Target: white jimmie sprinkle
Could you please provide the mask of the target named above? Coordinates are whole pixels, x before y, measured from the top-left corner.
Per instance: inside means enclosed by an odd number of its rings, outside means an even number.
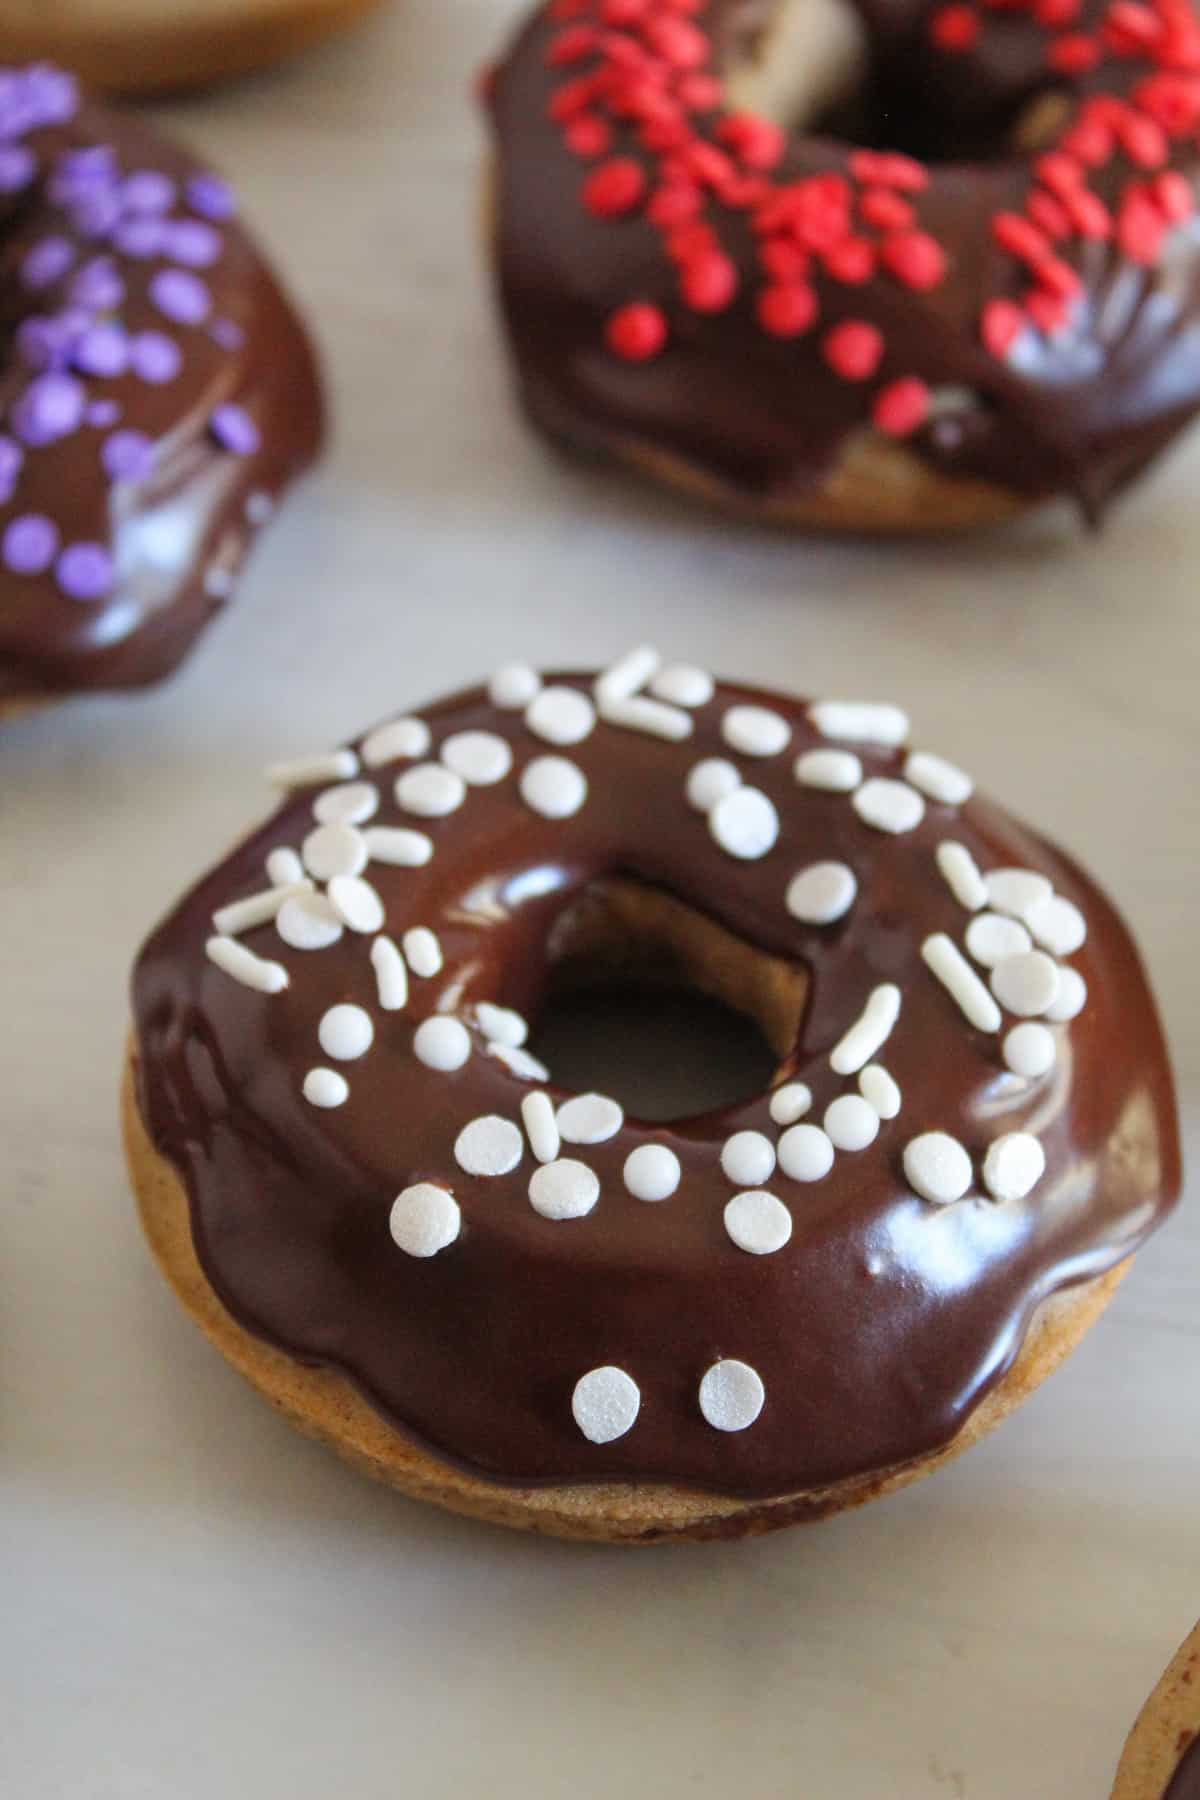
[[[973,791],[973,782],[966,773],[947,760],[928,752],[914,751],[907,756],[904,773],[907,780],[937,803],[957,806],[966,803]]]
[[[471,1121],[459,1133],[454,1146],[455,1159],[464,1172],[477,1177],[496,1177],[509,1173],[519,1165],[524,1152],[524,1142],[521,1131],[514,1123],[497,1115],[487,1115]]]
[[[412,1257],[429,1258],[451,1245],[458,1238],[461,1228],[461,1212],[453,1196],[444,1189],[429,1183],[419,1183],[404,1190],[393,1204],[389,1222],[391,1236],[401,1250]]]
[[[231,903],[216,910],[211,917],[218,933],[233,936],[274,920],[287,900],[313,891],[313,882],[303,878],[288,885],[273,888]]]
[[[1041,950],[1007,957],[992,970],[991,983],[995,996],[1007,1010],[1021,1017],[1033,1017],[1046,1014],[1053,1005],[1059,989],[1060,975],[1058,965]]]
[[[624,1119],[623,1110],[616,1101],[597,1093],[589,1093],[575,1096],[562,1104],[557,1110],[557,1126],[563,1141],[578,1145],[589,1145],[607,1141],[620,1130]]]
[[[507,776],[512,766],[512,751],[507,741],[497,734],[475,730],[452,734],[441,746],[440,759],[444,766],[470,785],[486,786],[496,784]]]
[[[761,1378],[751,1366],[737,1359],[724,1359],[711,1365],[700,1382],[698,1396],[701,1413],[707,1422],[717,1430],[735,1432],[748,1428],[758,1418],[765,1400],[765,1390]]]
[[[331,903],[323,893],[310,892],[290,898],[281,907],[275,921],[277,933],[289,947],[304,951],[315,951],[329,947],[341,940],[344,928]]]
[[[755,705],[742,704],[729,707],[721,720],[721,734],[726,743],[741,754],[757,757],[771,757],[783,752],[792,736],[791,726],[783,716],[769,709]]]
[[[668,741],[679,742],[690,736],[694,728],[693,720],[686,711],[640,695],[602,700],[599,705],[599,714],[603,721],[613,727],[633,730]]]
[[[466,785],[462,777],[452,770],[435,763],[421,763],[407,770],[397,778],[394,788],[395,801],[402,809],[419,817],[439,818],[447,816],[459,808],[466,797]]]
[[[401,951],[391,938],[379,935],[372,944],[370,955],[376,978],[379,1004],[384,1011],[402,1011],[408,1001],[408,981],[407,968]]]
[[[895,705],[831,700],[815,704],[809,710],[809,720],[823,736],[846,741],[872,743],[894,748],[902,744],[908,736],[910,726],[908,716]]]
[[[1024,1199],[1038,1183],[1045,1171],[1045,1153],[1037,1137],[1025,1132],[1013,1132],[1000,1137],[989,1146],[983,1165],[983,1181],[993,1198],[1002,1202]]]
[[[391,866],[419,867],[429,863],[433,853],[432,839],[425,833],[408,828],[369,826],[363,834],[369,860]]]
[[[208,939],[205,947],[207,957],[221,970],[246,987],[265,994],[278,993],[288,986],[289,979],[287,970],[277,962],[261,958],[232,937],[216,934]]]
[[[722,758],[708,758],[694,765],[687,777],[685,788],[688,803],[697,811],[707,813],[720,801],[737,790],[742,784],[740,773],[734,764]]]
[[[521,1080],[546,1081],[550,1079],[549,1071],[544,1064],[523,1048],[507,1046],[494,1041],[486,1043],[486,1051],[488,1055],[499,1061]]]
[[[338,1061],[353,1061],[364,1055],[374,1041],[374,1028],[369,1014],[360,1006],[350,1003],[341,1003],[327,1010],[320,1020],[317,1039],[327,1055]]]
[[[586,800],[588,789],[586,777],[575,764],[561,757],[545,756],[532,760],[522,772],[519,783],[520,796],[531,810],[548,819],[560,819],[572,816],[580,810]]]
[[[561,1145],[553,1104],[546,1093],[540,1090],[523,1096],[521,1103],[521,1114],[532,1154],[539,1163],[551,1163],[558,1157]]]
[[[494,706],[502,710],[520,710],[525,708],[541,690],[542,684],[540,675],[530,666],[520,663],[513,663],[500,668],[492,677],[488,688],[489,698]]]
[[[887,1069],[878,1064],[871,1064],[859,1073],[859,1087],[862,1094],[883,1121],[898,1117],[902,1103],[902,1096],[898,1084]]]
[[[613,1365],[606,1365],[591,1370],[576,1382],[572,1397],[572,1413],[580,1432],[592,1443],[605,1444],[625,1436],[636,1421],[640,1407],[640,1391],[635,1381],[623,1370]]]
[[[705,706],[713,697],[716,687],[713,677],[705,670],[689,665],[672,665],[658,673],[650,683],[650,690],[657,698],[674,705],[690,708]]]
[[[364,934],[374,934],[381,929],[385,921],[385,910],[379,894],[371,884],[357,876],[335,876],[328,881],[327,891],[329,900],[340,920],[353,931]]]
[[[584,1164],[571,1159],[561,1159],[540,1166],[531,1176],[528,1191],[530,1202],[536,1212],[548,1220],[560,1221],[584,1216],[593,1209],[599,1196],[600,1184],[594,1172]]]
[[[268,766],[266,773],[268,781],[274,786],[285,789],[298,788],[351,778],[359,772],[359,760],[354,750],[340,749],[335,751],[276,762]]]
[[[1068,1022],[1077,1016],[1086,1004],[1088,990],[1084,978],[1073,968],[1064,965],[1059,971],[1059,986],[1054,999],[1045,1014],[1046,1018],[1055,1022]]]
[[[922,945],[922,959],[955,1001],[971,1025],[985,1033],[999,1031],[1002,1021],[1001,1012],[991,994],[954,943],[945,933],[936,933],[927,938]]]
[[[810,1123],[799,1123],[784,1132],[777,1147],[779,1169],[790,1179],[803,1182],[818,1181],[830,1172],[835,1159],[834,1145],[824,1130]]]
[[[736,1194],[725,1206],[723,1217],[726,1232],[736,1246],[750,1254],[763,1255],[775,1253],[786,1245],[792,1234],[792,1217],[786,1206],[769,1192],[758,1190]]]
[[[863,777],[862,765],[858,756],[849,751],[830,749],[814,749],[801,754],[795,762],[793,772],[799,785],[830,792],[852,792],[861,784]]]
[[[903,1154],[904,1171],[909,1183],[920,1197],[934,1204],[950,1204],[963,1198],[970,1188],[973,1174],[971,1160],[966,1150],[957,1140],[945,1133],[935,1131],[920,1135],[908,1142]]]
[[[848,1152],[856,1152],[867,1148],[875,1139],[879,1132],[880,1117],[873,1106],[859,1094],[847,1094],[834,1099],[826,1110],[823,1121],[825,1131],[836,1149]]]
[[[632,1151],[626,1159],[623,1170],[623,1177],[626,1188],[633,1197],[644,1202],[660,1202],[670,1197],[678,1188],[681,1177],[681,1169],[678,1157],[666,1146],[645,1143]]]
[[[661,661],[660,653],[651,646],[640,646],[627,653],[597,677],[593,689],[598,703],[627,699],[638,693],[658,671]]]
[[[925,812],[925,804],[920,794],[905,782],[875,776],[867,780],[854,794],[851,804],[860,818],[873,828],[895,835],[906,833],[921,823]]]
[[[515,1048],[525,1043],[528,1034],[528,1025],[522,1015],[513,1009],[507,1008],[488,1002],[479,1002],[474,1010],[481,1029],[489,1040]]]
[[[899,1017],[901,1006],[901,993],[898,987],[891,983],[878,986],[871,992],[861,1015],[845,1034],[830,1054],[830,1064],[836,1074],[845,1075],[856,1073],[875,1056],[891,1034]]]
[[[1019,921],[998,913],[983,911],[972,918],[968,925],[965,938],[967,949],[976,962],[990,969],[1008,957],[1028,952],[1032,947],[1032,940],[1026,927]]]
[[[779,1087],[771,1096],[769,1104],[770,1115],[774,1123],[782,1127],[793,1125],[812,1108],[812,1092],[805,1083],[793,1082]]]
[[[435,1015],[423,1021],[414,1034],[413,1046],[416,1057],[429,1068],[443,1072],[452,1072],[464,1066],[471,1053],[470,1035],[459,1020],[443,1015]]]
[[[716,803],[708,815],[709,829],[716,843],[728,854],[740,860],[756,860],[764,856],[772,849],[778,838],[779,820],[775,807],[767,796],[753,787],[740,787]]]
[[[410,971],[420,979],[429,979],[437,975],[443,967],[443,958],[440,943],[433,931],[426,927],[412,927],[403,934],[402,941],[403,952]]]
[[[373,783],[360,781],[344,783],[324,790],[313,802],[313,814],[318,823],[327,824],[337,823],[360,824],[370,819],[379,808],[379,791]]]
[[[353,825],[332,823],[319,826],[307,835],[302,846],[303,861],[310,874],[319,881],[327,881],[338,875],[359,875],[369,860],[365,838]]]
[[[432,741],[432,734],[424,721],[411,717],[400,717],[373,730],[364,741],[362,749],[363,762],[373,769],[398,760],[410,760],[427,755]]]
[[[265,867],[268,880],[274,887],[288,887],[300,883],[304,877],[303,865],[297,852],[288,846],[278,846],[267,855]]]
[[[587,695],[574,689],[559,686],[542,689],[526,707],[524,718],[527,728],[537,736],[556,746],[569,746],[581,742],[589,736],[596,723],[595,708]]]
[[[723,1145],[720,1156],[722,1171],[735,1186],[747,1188],[758,1187],[773,1174],[776,1163],[776,1148],[764,1134],[749,1129],[733,1134]]]
[[[833,861],[813,863],[793,877],[786,892],[785,903],[789,913],[802,922],[821,925],[833,923],[848,912],[857,895],[857,880],[852,869],[844,863]]]
[[[988,904],[988,889],[972,855],[962,844],[952,840],[945,840],[937,847],[936,858],[939,870],[955,898],[966,910],[977,912]]]
[[[349,1085],[344,1076],[334,1070],[324,1067],[315,1067],[306,1074],[303,1085],[304,1098],[313,1106],[322,1109],[334,1109],[344,1104],[349,1096]]]

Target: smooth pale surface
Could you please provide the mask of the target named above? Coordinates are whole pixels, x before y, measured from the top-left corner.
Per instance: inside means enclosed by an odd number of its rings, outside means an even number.
[[[377,1489],[289,1430],[202,1342],[152,1268],[135,1226],[115,1129],[128,964],[144,929],[271,799],[258,766],[319,748],[511,661],[601,663],[651,636],[666,656],[759,681],[896,701],[912,711],[916,742],[949,757],[1076,850],[1135,919],[1167,1013],[1200,1170],[1200,980],[1190,921],[1200,829],[1196,797],[1200,434],[1129,500],[1099,541],[1054,520],[979,542],[865,548],[746,529],[548,451],[520,422],[498,346],[477,239],[480,132],[467,92],[515,0],[406,0],[343,41],[265,78],[162,110],[162,117],[225,164],[322,328],[338,421],[331,461],[267,536],[240,597],[173,684],[143,698],[87,701],[21,722],[0,735],[0,1123],[6,1163],[0,1194],[0,1725],[5,1790],[26,1800],[328,1800],[328,1796],[608,1800],[615,1794],[859,1800],[1102,1800],[1133,1715],[1200,1610],[1200,1193],[1148,1251],[1079,1355],[992,1439],[933,1481],[825,1526],[742,1544],[641,1552],[563,1547],[456,1520]]]

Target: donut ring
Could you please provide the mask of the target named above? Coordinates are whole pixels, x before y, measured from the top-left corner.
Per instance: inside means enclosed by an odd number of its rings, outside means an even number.
[[[132,1178],[152,1244],[181,1297],[223,1350],[295,1420],[411,1492],[538,1530],[616,1538],[733,1534],[832,1511],[924,1474],[999,1418],[1076,1343],[1179,1188],[1172,1084],[1152,1001],[1133,947],[1109,903],[1073,864],[988,803],[943,759],[903,748],[908,723],[894,706],[798,703],[722,684],[640,649],[592,681],[511,667],[490,684],[377,728],[353,748],[275,770],[292,792],[274,817],[193,890],[149,941],[137,964],[127,1128]],[[557,1090],[524,1041],[549,980],[616,968],[714,991],[755,1016],[780,1061],[770,1089],[749,1102],[661,1127],[626,1118],[612,1099]]]
[[[1095,519],[1192,417],[1200,401],[1194,322],[1200,301],[1200,243],[1193,229],[1200,103],[1200,29],[1187,0],[1086,0],[1052,8],[1045,0],[910,0],[881,7],[870,0],[693,0],[552,0],[540,7],[487,83],[495,146],[491,231],[500,294],[523,401],[533,420],[557,440],[618,458],[710,500],[792,525],[887,531],[979,526],[1064,494]],[[872,128],[871,99],[885,130],[961,160],[947,163],[803,134],[808,130]]]
[[[1124,1749],[1111,1800],[1200,1800],[1200,1626],[1196,1627],[1175,1657],[1139,1717]]]
[[[5,295],[8,354],[0,389],[0,715],[17,713],[75,690],[142,685],[168,674],[232,591],[244,555],[282,492],[318,452],[323,408],[312,350],[303,327],[238,220],[229,188],[193,158],[134,120],[81,100],[73,76],[42,66],[0,72],[0,284]]]

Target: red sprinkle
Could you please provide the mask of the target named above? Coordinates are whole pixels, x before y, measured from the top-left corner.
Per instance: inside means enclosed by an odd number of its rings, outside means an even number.
[[[643,33],[652,50],[676,67],[682,69],[699,69],[708,61],[709,45],[707,37],[703,31],[682,19],[650,18],[644,24]]]
[[[1052,239],[1061,239],[1071,234],[1071,219],[1066,209],[1060,201],[1050,194],[1042,190],[1034,189],[1026,201],[1027,215]]]
[[[1117,137],[1126,156],[1142,168],[1161,168],[1168,160],[1169,148],[1165,132],[1159,124],[1148,116],[1130,111],[1117,123]]]
[[[962,52],[973,46],[977,40],[981,29],[981,22],[978,16],[967,4],[949,4],[939,9],[930,20],[929,32],[932,42],[943,51],[954,53]]]
[[[1150,191],[1154,201],[1167,219],[1173,223],[1178,223],[1189,219],[1195,211],[1195,202],[1190,183],[1179,171],[1163,171],[1156,176],[1150,184]]]
[[[681,279],[681,293],[686,304],[696,311],[710,313],[722,311],[732,302],[738,290],[739,280],[737,268],[731,259],[719,251],[711,249],[684,264]]]
[[[1003,359],[1025,326],[1025,317],[1020,307],[1013,301],[1003,298],[995,298],[985,303],[981,313],[980,326],[981,339],[986,349],[994,356]]]
[[[648,0],[601,0],[600,13],[602,21],[608,25],[616,28],[638,24],[647,12]]]
[[[810,253],[802,247],[784,239],[769,239],[762,244],[759,251],[759,261],[765,272],[777,282],[787,283],[808,275],[811,263]]]
[[[576,154],[585,158],[603,154],[611,147],[612,129],[605,120],[596,115],[581,113],[567,123],[564,129],[564,137],[569,148]]]
[[[1036,20],[1047,29],[1060,29],[1074,22],[1081,10],[1082,0],[1035,0],[1033,10]]]
[[[822,259],[827,272],[835,279],[847,284],[858,285],[869,279],[875,271],[877,258],[874,245],[868,240],[860,237],[846,237],[825,251]]]
[[[1101,51],[1095,40],[1082,34],[1068,34],[1060,37],[1050,45],[1047,51],[1047,61],[1052,68],[1061,73],[1083,73],[1093,68],[1100,59]]]
[[[892,234],[883,240],[879,252],[881,261],[891,274],[907,286],[923,291],[938,285],[945,274],[946,257],[941,245],[929,234],[918,230]]]
[[[1064,205],[1078,234],[1086,238],[1098,240],[1105,240],[1112,236],[1113,226],[1111,214],[1100,198],[1089,190],[1082,189],[1078,192],[1064,197]]]
[[[1061,197],[1074,193],[1085,182],[1085,173],[1081,164],[1061,151],[1050,151],[1037,158],[1034,167],[1039,179],[1049,188]]]
[[[799,281],[765,287],[758,296],[757,311],[761,325],[771,335],[783,338],[795,337],[807,331],[816,320],[818,310],[816,296],[812,288]]]
[[[677,182],[659,188],[651,195],[646,207],[647,217],[656,225],[663,229],[669,229],[695,219],[703,209],[703,198],[698,188],[687,183]]]
[[[563,66],[579,60],[593,53],[598,48],[598,35],[592,26],[580,24],[563,31],[555,36],[547,46],[544,57],[551,67]]]
[[[1050,255],[1050,245],[1045,233],[1022,215],[1010,212],[1001,212],[994,215],[991,222],[992,237],[1001,248],[1030,263],[1037,264]]]
[[[880,230],[898,230],[914,224],[916,215],[912,204],[894,189],[879,186],[866,189],[859,198],[859,212],[864,221]]]
[[[894,187],[906,192],[921,192],[929,186],[929,173],[925,166],[900,152],[882,152],[870,150],[859,150],[852,153],[849,159],[849,169],[855,180],[865,185],[876,184]]]
[[[646,177],[641,165],[629,158],[614,158],[595,169],[584,182],[582,193],[583,203],[587,210],[600,217],[613,217],[629,211],[637,205],[644,195],[646,184]]]
[[[609,346],[618,356],[630,361],[646,361],[659,354],[667,341],[668,331],[666,318],[658,307],[649,303],[635,302],[621,307],[609,317],[606,328],[606,339]]]
[[[869,380],[875,373],[883,356],[884,344],[881,332],[872,323],[856,320],[848,320],[832,328],[825,336],[822,343],[823,355],[833,371],[848,381]]]
[[[877,428],[889,435],[901,438],[910,435],[922,425],[929,414],[930,394],[926,382],[912,376],[901,378],[882,388],[875,397],[872,409],[872,415]]]
[[[1183,136],[1195,129],[1200,120],[1200,82],[1188,76],[1164,72],[1148,77],[1133,90],[1132,101],[1139,109],[1153,118],[1172,136]]]
[[[1124,192],[1117,215],[1116,234],[1120,248],[1135,262],[1150,266],[1157,258],[1169,223],[1146,188],[1131,184]]]
[[[704,74],[690,74],[679,80],[676,91],[681,102],[690,109],[697,112],[712,111],[721,105],[724,92],[721,82],[715,77]]]
[[[1064,297],[1039,288],[1031,292],[1026,298],[1025,307],[1030,320],[1046,335],[1051,335],[1058,331],[1066,324],[1069,314],[1069,301]]]
[[[767,170],[774,167],[782,160],[786,147],[786,135],[777,124],[756,114],[742,112],[729,114],[718,127],[717,136],[748,167],[758,170]]]

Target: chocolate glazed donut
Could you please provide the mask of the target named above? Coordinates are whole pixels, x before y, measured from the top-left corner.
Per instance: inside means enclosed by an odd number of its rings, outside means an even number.
[[[145,947],[134,978],[134,1047],[125,1109],[131,1167],[148,1235],[173,1285],[222,1350],[297,1422],[403,1488],[513,1525],[623,1540],[740,1533],[832,1511],[920,1475],[1000,1418],[1075,1343],[1179,1188],[1172,1080],[1137,954],[1113,909],[1076,865],[972,791],[959,768],[903,745],[908,723],[894,706],[800,703],[725,685],[639,650],[595,680],[508,668],[478,689],[382,726],[353,747],[274,771],[293,790],[273,817],[184,899]],[[549,990],[618,973],[648,985],[682,981],[755,1016],[778,1061],[770,1086],[746,1102],[661,1126],[625,1114],[612,1097],[563,1091],[525,1041]]]
[[[801,525],[904,528],[974,525],[1065,494],[1094,519],[1187,423],[1200,401],[1200,239],[1194,223],[1200,116],[1200,31],[1187,0],[555,0],[539,9],[487,84],[495,135],[494,238],[500,293],[525,405],[536,422],[566,443],[614,454],[725,502]]]
[[[322,402],[313,354],[303,327],[237,219],[228,187],[186,153],[133,119],[80,100],[73,77],[45,66],[0,72],[0,284],[4,353],[0,389],[0,714],[78,689],[129,687],[157,680],[176,666],[207,619],[229,597],[245,552],[285,487],[316,455],[322,430]]]

